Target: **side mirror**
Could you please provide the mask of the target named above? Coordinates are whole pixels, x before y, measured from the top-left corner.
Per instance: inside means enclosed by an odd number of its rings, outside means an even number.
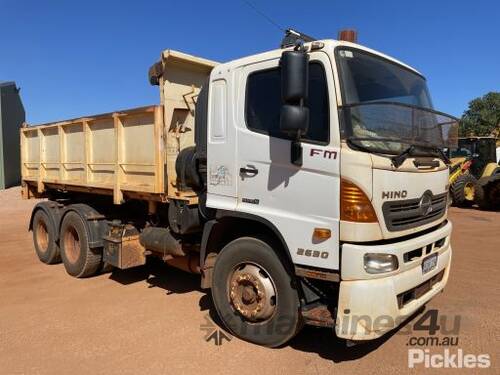
[[[163,73],[163,66],[161,62],[162,61],[158,62],[157,62],[151,66],[148,72],[149,81],[151,85],[159,85],[160,79]]]
[[[283,51],[280,62],[281,70],[281,90],[283,103],[280,116],[280,130],[294,139],[291,146],[291,162],[296,165],[302,166],[302,148],[299,140],[301,136],[307,132],[309,121],[309,109],[304,105],[308,98],[309,66],[309,56],[304,51],[298,50],[293,51]]]
[[[307,100],[308,92],[308,68],[309,56],[304,51],[283,51],[280,62],[281,70],[281,89],[283,102],[290,104],[301,104],[301,101]]]
[[[300,137],[301,134],[307,133],[309,121],[309,108],[302,106],[285,104],[281,106],[280,121],[280,127],[281,131],[294,138]]]

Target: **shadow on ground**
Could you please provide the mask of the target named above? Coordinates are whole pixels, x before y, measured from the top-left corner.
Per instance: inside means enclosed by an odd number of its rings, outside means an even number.
[[[167,294],[182,294],[194,291],[202,291],[200,287],[200,276],[188,273],[169,266],[156,259],[152,258],[148,260],[146,265],[124,270],[114,268],[109,277],[109,278],[123,285],[129,285],[138,282],[146,281],[151,289],[157,287],[165,290]]]
[[[175,293],[182,294],[196,291],[204,293],[199,300],[200,311],[206,311],[213,322],[226,331],[224,325],[218,316],[209,292],[205,293],[200,287],[200,276],[188,273],[166,265],[156,259],[150,259],[146,265],[126,270],[114,269],[109,277],[120,284],[129,285],[138,282],[146,281],[150,288],[160,288],[165,290],[167,295]],[[348,347],[345,340],[337,338],[332,329],[305,326],[298,335],[285,345],[304,352],[316,353],[322,358],[336,362],[350,361],[359,359],[376,350],[394,335],[398,333],[399,328],[381,338],[352,346]],[[404,322],[402,327],[411,324],[414,319],[422,313],[422,308]]]

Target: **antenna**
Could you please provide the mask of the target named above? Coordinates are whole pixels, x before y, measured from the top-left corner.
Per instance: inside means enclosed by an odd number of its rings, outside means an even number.
[[[286,30],[270,17],[256,7],[254,4],[247,0],[242,0],[243,4],[244,3],[251,8],[259,15],[269,22],[271,24],[284,33]]]
[[[298,31],[290,28],[286,29],[284,28],[270,17],[256,7],[253,3],[248,0],[240,0],[244,3],[251,8],[258,14],[279,30],[285,33],[285,35],[280,45],[280,48],[284,48],[292,46],[297,46],[306,42],[311,42],[317,40],[314,38]]]

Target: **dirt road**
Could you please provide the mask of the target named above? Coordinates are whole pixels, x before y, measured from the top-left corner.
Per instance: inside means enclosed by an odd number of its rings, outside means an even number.
[[[19,188],[0,191],[0,374],[186,374],[269,374],[319,373],[340,374],[399,374],[408,372],[408,341],[411,336],[425,336],[424,332],[397,333],[371,343],[348,348],[328,330],[306,327],[290,344],[278,349],[267,349],[234,339],[219,346],[204,340],[205,331],[199,329],[214,312],[209,296],[200,290],[198,277],[169,268],[150,265],[126,271],[118,271],[83,280],[68,277],[62,265],[47,266],[39,262],[32,248],[31,233],[26,232],[33,201],[21,201]],[[454,225],[452,243],[454,252],[450,279],[446,291],[427,305],[427,309],[438,309],[441,317],[461,316],[458,347],[465,353],[477,354],[486,353],[491,355],[492,368],[485,370],[463,370],[463,373],[498,373],[500,326],[500,213],[452,208],[450,217]],[[444,348],[424,347],[433,352],[442,352]],[[421,314],[410,322],[406,329],[413,325]],[[430,373],[422,367],[416,373]]]

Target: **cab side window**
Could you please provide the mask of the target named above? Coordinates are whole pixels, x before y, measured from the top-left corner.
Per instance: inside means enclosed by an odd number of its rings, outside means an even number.
[[[279,129],[280,113],[282,103],[281,96],[281,73],[279,68],[274,68],[266,70],[254,72],[250,74],[247,80],[245,109],[246,123],[248,128],[253,131],[280,138],[287,138]],[[307,133],[301,137],[302,141],[313,143],[327,144],[329,141],[329,111],[328,90],[325,71],[322,64],[317,62],[311,62],[309,66],[309,96],[307,104],[310,112],[309,127]]]

